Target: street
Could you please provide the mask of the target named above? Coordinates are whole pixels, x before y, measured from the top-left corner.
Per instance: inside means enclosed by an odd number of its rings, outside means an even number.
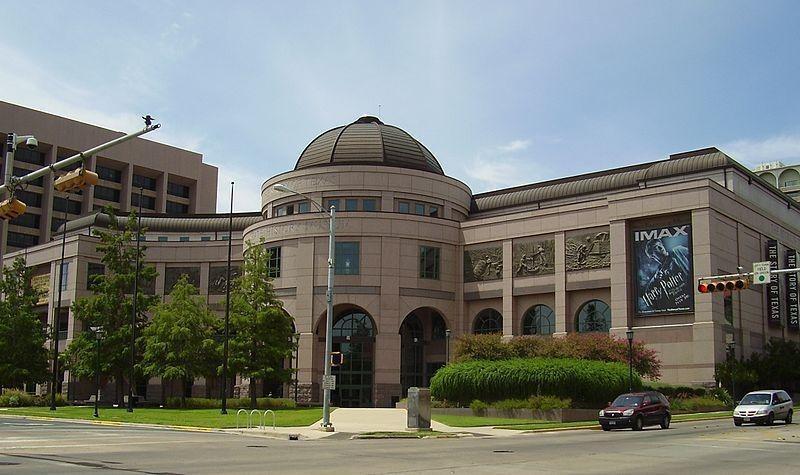
[[[57,421],[31,420],[0,417],[0,473],[28,474],[41,473],[133,473],[156,474],[269,473],[592,473],[800,473],[800,425],[763,427],[747,426],[735,428],[729,420],[675,424],[667,431],[652,428],[636,434],[630,430],[606,432],[589,430],[526,434],[500,438],[350,440],[345,433],[323,440],[292,441],[214,432],[204,433],[123,426],[117,427]]]

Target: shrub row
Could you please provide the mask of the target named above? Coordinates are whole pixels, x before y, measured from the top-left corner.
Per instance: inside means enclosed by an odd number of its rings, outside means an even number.
[[[221,408],[221,399],[197,398],[185,398],[183,407],[181,404],[181,398],[177,397],[170,397],[165,400],[165,407],[170,408],[201,409],[212,409]],[[286,409],[295,408],[296,404],[292,399],[282,398],[257,398],[257,407],[260,409]],[[226,401],[227,407],[231,409],[249,409],[252,401],[248,398],[231,398]]]
[[[430,383],[433,398],[467,404],[475,399],[491,402],[507,399],[526,399],[534,395],[546,395],[592,403],[600,403],[610,400],[628,389],[628,368],[624,364],[585,360],[546,358],[515,358],[501,361],[479,360],[467,361],[446,366],[437,371]],[[642,387],[641,379],[634,374],[634,388]]]
[[[695,398],[708,398],[716,400],[718,404],[722,404],[729,407],[733,406],[733,400],[730,394],[723,388],[716,387],[708,389],[701,387],[677,386],[661,383],[650,383],[644,386],[644,390],[649,390],[658,391],[667,396],[670,401],[683,400],[689,400]]]
[[[2,395],[0,395],[0,407],[16,407],[39,406],[50,406],[50,395],[45,395],[39,396],[30,394],[26,392],[17,390],[4,390]],[[67,404],[59,392],[56,396],[56,406],[63,406]]]
[[[482,360],[501,360],[513,358],[532,358],[536,357],[584,359],[628,364],[628,345],[627,340],[613,337],[607,334],[585,334],[573,333],[561,338],[530,336],[517,337],[505,342],[500,335],[465,335],[458,338],[454,350],[456,361]],[[652,379],[660,378],[661,363],[655,350],[649,349],[641,342],[633,342],[633,366],[640,375]]]
[[[670,400],[670,409],[675,413],[681,413],[704,412],[719,410],[723,410],[730,407],[727,403],[713,396],[697,396],[683,399],[681,398]]]
[[[507,399],[488,404],[480,400],[474,400],[470,403],[470,407],[475,415],[479,415],[484,412],[488,408],[492,408],[500,410],[511,410],[520,409],[539,410],[566,409],[572,407],[572,402],[570,398],[564,399],[552,396],[532,396],[526,399]]]

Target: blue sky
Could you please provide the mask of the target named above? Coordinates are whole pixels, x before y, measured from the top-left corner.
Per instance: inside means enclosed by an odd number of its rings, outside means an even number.
[[[702,1],[412,2],[76,1],[1,2],[5,19],[0,36],[0,95],[4,100],[121,131],[140,128],[142,114],[151,113],[164,127],[147,138],[204,153],[205,161],[220,167],[219,210],[228,209],[227,182],[237,181],[237,211],[258,210],[260,184],[269,177],[291,169],[304,146],[322,131],[380,111],[382,120],[406,130],[432,150],[448,174],[467,183],[476,192],[665,158],[669,154],[715,145],[749,166],[765,161],[800,162],[800,3],[775,1]]]

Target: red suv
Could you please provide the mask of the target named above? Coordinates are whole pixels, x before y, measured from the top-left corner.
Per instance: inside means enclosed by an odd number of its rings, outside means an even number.
[[[604,431],[608,431],[614,428],[631,428],[636,431],[641,430],[644,426],[659,425],[663,429],[669,428],[671,417],[669,402],[663,394],[653,391],[645,392],[631,393],[620,395],[604,409],[599,412],[599,423]]]

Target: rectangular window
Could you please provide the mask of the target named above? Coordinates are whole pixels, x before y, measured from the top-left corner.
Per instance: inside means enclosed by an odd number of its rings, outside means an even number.
[[[401,213],[410,213],[410,204],[407,202],[401,201],[399,202],[398,203],[398,212]]]
[[[39,229],[40,223],[40,216],[36,214],[28,213],[19,216],[11,222],[16,225],[34,229]]]
[[[30,150],[23,146],[16,147],[16,150],[14,156],[15,160],[22,162],[29,163],[37,165],[44,165],[45,161],[45,153],[34,150]]]
[[[61,282],[60,289],[62,291],[67,291],[67,285],[69,277],[69,262],[65,262],[61,265],[61,269],[63,276],[63,280],[59,274],[59,282]]]
[[[310,211],[310,203],[308,202],[302,202],[298,204],[298,213],[309,213]]]
[[[377,211],[377,203],[376,199],[364,199],[362,204],[364,212],[365,211]]]
[[[53,210],[63,212],[65,211],[71,214],[78,215],[81,213],[81,208],[82,204],[81,201],[74,199],[67,200],[67,199],[60,197],[53,197]]]
[[[359,242],[335,242],[335,264],[334,266],[335,274],[340,275],[359,275]]]
[[[157,185],[157,181],[155,178],[134,174],[132,179],[132,183],[133,187],[138,188],[142,188],[150,190],[155,192]]]
[[[339,201],[341,200],[337,199],[331,199],[327,200],[326,210],[329,210],[331,206],[335,207],[336,211],[340,211],[341,210]]]
[[[226,241],[229,240],[229,235],[225,234],[223,235],[221,235],[220,240]]]
[[[420,246],[420,278],[429,279],[439,279],[440,271],[440,248],[424,246]]]
[[[23,169],[15,167],[13,169],[13,175],[17,177],[22,177],[32,172],[32,170]],[[43,177],[36,179],[28,183],[35,186],[43,187]]]
[[[186,198],[190,198],[190,187],[185,185],[180,184],[171,182],[168,182],[167,192],[171,195]]]
[[[294,211],[295,211],[293,203],[288,205],[287,204],[285,208],[286,210],[286,215],[291,215],[295,214]]]
[[[178,203],[170,201],[167,201],[166,206],[166,212],[169,214],[189,214],[189,206],[186,204]]]
[[[358,200],[356,199],[349,199],[349,198],[345,200],[345,211],[356,211],[358,208]]]
[[[281,247],[270,247],[266,249],[270,254],[269,261],[269,271],[268,276],[272,278],[279,278],[281,269]]]
[[[57,328],[58,330],[58,340],[66,340],[68,335],[69,310],[64,308],[58,316]]]
[[[145,195],[142,195],[142,208],[148,209],[155,210],[156,206],[156,199],[153,197]],[[139,207],[139,193],[131,193],[131,207]]]
[[[180,236],[179,239],[180,242],[189,242],[189,240],[190,240],[188,236]]]
[[[16,198],[24,203],[29,207],[36,207],[41,208],[42,202],[42,194],[23,190],[18,190],[14,193]]]
[[[58,232],[59,227],[66,222],[65,221],[65,220],[53,217],[51,221],[51,231],[54,233]]]
[[[733,325],[733,304],[732,293],[729,291],[725,291],[723,298],[724,310],[724,316],[727,323]]]
[[[200,240],[203,241],[210,241],[211,239],[211,237],[209,236],[201,236]]]
[[[168,241],[168,237],[166,236],[158,236],[158,242],[166,242]]]
[[[9,231],[7,235],[7,245],[12,247],[23,248],[33,246],[38,244],[38,236],[37,236]]]
[[[120,190],[106,187],[105,186],[95,185],[94,188],[94,197],[98,199],[115,202],[120,202]]]
[[[87,279],[86,290],[93,290],[97,287],[96,276],[104,275],[104,265],[99,263],[88,263]]]
[[[430,205],[428,208],[428,216],[433,217],[438,217],[439,215],[439,207],[434,205]]]
[[[98,175],[99,178],[105,180],[117,183],[121,183],[122,177],[122,171],[108,167],[100,165],[95,165],[95,171]]]
[[[421,215],[425,215],[425,204],[421,203],[415,203],[414,206],[414,214]]]
[[[275,216],[278,217],[285,216],[286,214],[286,208],[287,207],[283,206],[275,209]]]

